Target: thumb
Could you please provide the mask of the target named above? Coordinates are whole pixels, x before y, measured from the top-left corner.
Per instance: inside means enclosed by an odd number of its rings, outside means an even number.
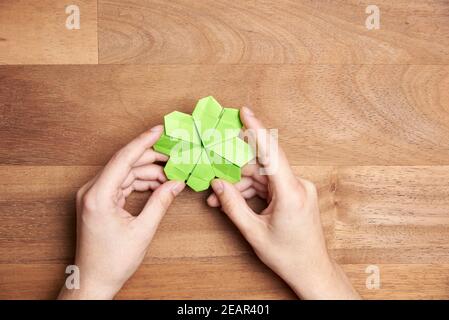
[[[181,181],[169,181],[164,183],[154,191],[140,214],[137,219],[140,219],[142,224],[143,224],[148,228],[157,228],[162,218],[165,214],[167,210],[175,198],[185,187],[185,183]]]
[[[212,181],[211,185],[221,205],[222,210],[237,227],[246,239],[248,240],[255,231],[260,221],[255,213],[247,204],[245,200],[235,186],[223,180],[217,179]]]

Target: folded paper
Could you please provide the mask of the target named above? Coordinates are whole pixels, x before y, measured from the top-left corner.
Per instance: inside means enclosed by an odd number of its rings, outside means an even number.
[[[197,192],[208,189],[212,180],[216,177],[234,183],[239,181],[241,177],[241,167],[253,159],[254,155],[250,146],[238,137],[242,126],[239,115],[239,109],[224,108],[210,95],[209,97],[200,99],[191,115],[176,111],[164,116],[165,131],[161,137],[154,146],[155,150],[170,157],[165,166],[164,171],[168,179],[186,181],[187,185]]]

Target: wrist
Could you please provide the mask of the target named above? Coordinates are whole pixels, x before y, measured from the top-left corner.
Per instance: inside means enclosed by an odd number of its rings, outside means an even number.
[[[292,261],[284,271],[278,273],[301,299],[316,299],[320,300],[337,299],[359,299],[360,297],[354,289],[344,273],[332,258],[326,254],[313,259],[309,259],[306,264],[302,261]]]
[[[106,285],[98,281],[92,281],[89,277],[81,275],[79,283],[79,288],[68,288],[65,282],[58,296],[58,299],[65,300],[112,300],[119,290],[120,290],[121,286]]]
[[[101,289],[98,287],[81,287],[81,285],[79,289],[69,289],[64,285],[61,290],[58,296],[58,300],[110,300],[114,298],[116,292],[111,290]]]

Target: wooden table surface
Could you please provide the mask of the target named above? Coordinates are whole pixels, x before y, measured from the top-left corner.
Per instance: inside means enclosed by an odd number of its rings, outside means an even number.
[[[65,1],[0,1],[0,299],[30,298],[35,299],[54,298],[65,278],[64,268],[73,262],[75,234],[74,196],[77,189],[98,171],[118,148],[145,129],[162,122],[163,115],[175,109],[190,113],[198,99],[212,94],[227,107],[251,106],[270,127],[279,129],[279,139],[298,175],[314,180],[319,189],[321,211],[330,253],[343,267],[364,298],[449,298],[449,0],[375,0],[381,11],[381,30],[367,30],[365,10],[372,0],[295,0],[189,0],[76,0],[80,9],[81,30],[66,29]],[[249,298],[295,298],[289,288],[268,269],[261,264],[235,228],[221,212],[205,205],[206,194],[187,190],[175,201],[159,228],[144,263],[119,294],[117,298]],[[379,267],[381,280],[380,289],[366,288],[367,267],[372,265]],[[149,194],[135,194],[127,206],[135,213],[141,208]]]

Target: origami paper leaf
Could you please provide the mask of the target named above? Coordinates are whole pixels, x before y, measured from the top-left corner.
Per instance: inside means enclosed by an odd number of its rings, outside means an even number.
[[[231,162],[240,167],[241,167],[248,162],[254,157],[252,150],[249,145],[239,138],[235,137],[235,138],[221,142],[221,143],[211,146],[209,149],[214,152]]]
[[[192,116],[181,112],[175,111],[164,117],[165,127],[165,134],[171,137],[190,142],[200,145],[201,143],[200,137],[198,136]]]
[[[208,148],[207,152],[214,171],[216,177],[220,178],[233,183],[240,181],[241,177],[241,171],[240,167],[234,164],[223,158],[209,149]]]
[[[213,164],[213,167],[216,177],[223,179],[232,183],[235,183],[241,180],[241,168],[229,162],[228,162],[224,164]]]
[[[153,147],[154,150],[158,152],[166,155],[170,155],[170,151],[174,148],[176,144],[178,144],[181,140],[170,137],[163,133],[159,140],[157,142]]]
[[[209,141],[214,132],[214,130],[217,125],[223,110],[223,109],[213,97],[207,97],[199,100],[192,114],[197,129],[202,141],[204,145],[208,145],[210,141]]]
[[[170,158],[164,167],[164,171],[166,175],[169,180],[187,180],[190,174],[194,168],[200,156],[202,151],[201,146],[190,143],[180,142],[171,150],[170,154]]]
[[[240,118],[238,109],[224,108],[224,109],[219,122],[215,130],[221,134],[217,135],[224,138],[220,141],[216,141],[219,142],[231,139],[238,136],[243,125],[242,124]],[[210,143],[209,146],[214,144],[215,143]]]
[[[202,191],[208,189],[211,181],[216,175],[214,171],[210,161],[205,150],[203,150],[200,158],[192,172],[187,181],[187,185],[189,185],[193,190],[197,191]]]
[[[164,171],[169,180],[184,180],[196,192],[205,190],[210,187],[210,182],[216,177],[235,183],[241,179],[241,167],[251,160],[254,156],[250,146],[238,137],[242,124],[239,117],[239,109],[223,108],[214,98],[210,96],[199,100],[191,116],[187,114],[175,111],[165,116],[165,132],[154,146],[154,150],[171,156],[165,167]]]

